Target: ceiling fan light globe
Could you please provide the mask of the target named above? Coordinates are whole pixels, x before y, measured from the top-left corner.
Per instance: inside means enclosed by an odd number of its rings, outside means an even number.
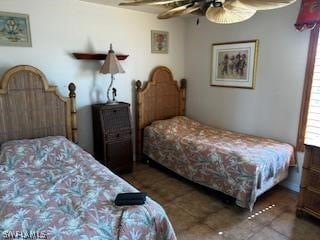
[[[216,1],[218,2],[214,2],[213,6],[214,4],[214,7],[222,7],[223,5],[223,3],[221,2]]]

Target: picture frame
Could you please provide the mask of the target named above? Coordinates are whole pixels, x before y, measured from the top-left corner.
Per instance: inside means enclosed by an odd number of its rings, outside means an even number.
[[[154,53],[158,53],[167,54],[169,50],[169,32],[164,31],[152,30],[151,31],[151,52]]]
[[[11,46],[28,47],[32,47],[31,35],[30,26],[29,15],[25,14],[8,12],[4,12],[0,11],[0,46]]]
[[[211,55],[212,59],[211,66],[211,76],[210,85],[218,87],[226,87],[241,88],[254,89],[255,83],[258,53],[259,41],[257,40],[249,40],[247,41],[243,41],[222,43],[218,43],[212,44],[212,48]]]

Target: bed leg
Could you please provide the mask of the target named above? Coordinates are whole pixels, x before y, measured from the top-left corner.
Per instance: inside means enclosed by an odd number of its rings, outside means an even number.
[[[222,201],[227,204],[230,205],[234,203],[235,199],[232,197],[227,195],[223,195],[222,197]]]
[[[304,216],[304,212],[298,209],[296,211],[296,217],[301,218]]]
[[[150,164],[150,159],[147,155],[143,154],[142,154],[141,158],[141,162],[145,164],[149,164],[148,165]]]

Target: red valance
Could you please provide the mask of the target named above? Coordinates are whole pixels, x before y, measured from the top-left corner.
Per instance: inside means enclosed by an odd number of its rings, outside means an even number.
[[[305,28],[312,29],[317,25],[319,25],[320,27],[320,0],[302,0],[302,1],[299,14],[296,22],[295,27],[300,31],[304,30]]]

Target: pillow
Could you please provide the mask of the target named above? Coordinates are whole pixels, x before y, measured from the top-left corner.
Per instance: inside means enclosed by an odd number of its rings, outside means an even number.
[[[181,133],[183,131],[189,130],[194,130],[201,126],[202,125],[198,122],[184,116],[177,116],[172,118],[164,120],[159,120],[152,123],[151,126],[152,127],[157,131],[158,130],[162,132],[163,133],[172,134],[176,133],[177,134]]]
[[[0,160],[0,164],[4,164],[9,170],[14,168],[25,167],[33,167],[40,168],[44,162],[49,161],[62,161],[69,158],[76,149],[78,147],[64,137],[58,136],[50,136],[52,137],[39,138],[35,139],[17,140],[10,141],[3,143],[1,147]]]

